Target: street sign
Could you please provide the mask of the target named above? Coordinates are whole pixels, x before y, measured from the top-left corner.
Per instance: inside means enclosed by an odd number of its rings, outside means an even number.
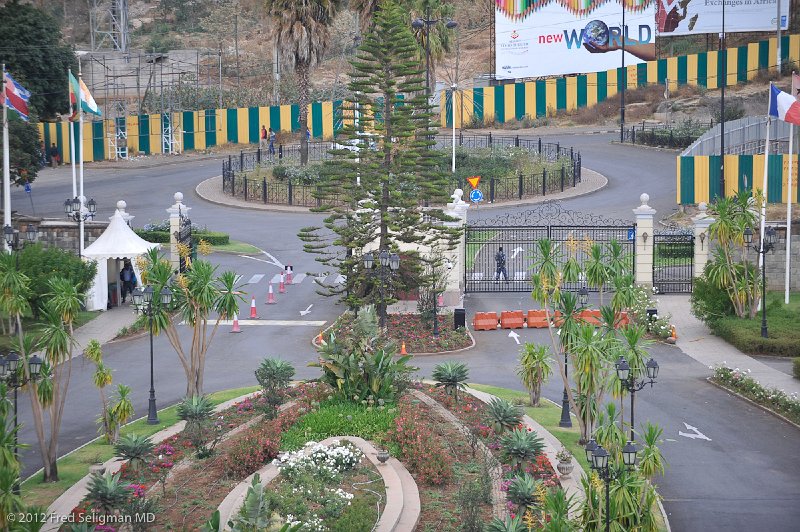
[[[482,192],[478,189],[477,188],[471,191],[469,196],[471,201],[476,204],[484,200]]]
[[[24,186],[24,189],[26,193],[31,193],[32,191],[31,184],[26,182]]]
[[[635,234],[635,230],[634,228],[630,228],[627,232],[627,237],[628,241],[634,241],[636,236]]]
[[[478,186],[481,178],[480,176],[472,176],[468,178],[467,179],[467,180],[472,187],[473,189],[477,189]]]

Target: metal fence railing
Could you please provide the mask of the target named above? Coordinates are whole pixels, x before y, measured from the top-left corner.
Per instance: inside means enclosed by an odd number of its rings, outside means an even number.
[[[542,173],[512,175],[503,177],[485,176],[482,183],[487,202],[518,200],[529,197],[544,196],[574,187],[581,182],[581,154],[570,147],[564,147],[557,143],[549,143],[536,139],[521,138],[517,136],[467,135],[456,135],[456,145],[468,148],[482,148],[501,149],[515,147],[523,148],[541,156],[547,161],[554,164],[554,169],[543,169]],[[247,175],[263,165],[300,161],[300,145],[279,145],[273,154],[261,148],[250,152],[241,151],[238,155],[231,155],[222,163],[223,193],[249,201],[262,203],[308,207],[320,207],[324,205],[340,206],[344,200],[340,195],[326,193],[323,201],[319,185],[298,182],[291,178],[269,182],[265,176],[253,176]],[[330,142],[311,142],[309,146],[309,161],[320,161],[332,158],[330,151],[334,144]],[[436,149],[452,148],[452,137],[443,135],[436,138]],[[454,178],[451,182],[452,188],[470,189],[465,178]]]
[[[687,126],[667,124],[649,124],[645,123],[635,124],[623,130],[623,142],[628,143],[676,149],[683,149],[690,145],[706,131],[713,126],[713,120],[706,123],[698,123]]]
[[[768,122],[766,116],[751,116],[725,122],[725,154],[755,154],[764,153],[767,127]],[[721,148],[721,129],[718,123],[694,141],[682,152],[680,156],[719,155]],[[789,124],[779,120],[773,120],[769,122],[771,143],[770,148],[772,153],[788,153]]]

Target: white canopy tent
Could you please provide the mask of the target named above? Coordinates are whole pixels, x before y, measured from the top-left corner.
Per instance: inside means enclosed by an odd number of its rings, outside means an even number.
[[[115,213],[110,219],[109,225],[100,237],[84,250],[84,259],[98,261],[97,274],[87,294],[86,310],[107,310],[109,300],[109,282],[117,284],[116,297],[118,298],[120,292],[119,281],[120,261],[127,259],[131,261],[137,280],[142,279],[135,260],[153,248],[159,247],[159,244],[148,242],[137,235],[128,225],[126,220],[132,218],[124,212],[124,202],[118,202],[118,207]]]

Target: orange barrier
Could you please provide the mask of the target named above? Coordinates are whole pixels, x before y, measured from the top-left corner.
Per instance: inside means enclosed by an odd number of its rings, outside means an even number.
[[[501,312],[500,320],[500,324],[502,329],[508,329],[523,328],[525,321],[524,315],[522,311],[518,310],[519,311],[505,311]]]
[[[545,310],[529,310],[527,314],[527,328],[544,328],[548,327],[547,314]]]
[[[476,312],[473,318],[473,329],[477,331],[480,330],[496,330],[498,325],[498,318],[496,312]]]

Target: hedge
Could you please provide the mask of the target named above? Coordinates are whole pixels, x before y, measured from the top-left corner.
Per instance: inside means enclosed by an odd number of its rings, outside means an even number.
[[[221,232],[209,231],[195,231],[192,233],[193,241],[196,243],[203,240],[212,245],[224,245],[229,244],[230,240],[229,234]],[[134,232],[143,239],[155,243],[170,243],[170,235],[168,231],[162,231],[138,229],[134,229]]]

